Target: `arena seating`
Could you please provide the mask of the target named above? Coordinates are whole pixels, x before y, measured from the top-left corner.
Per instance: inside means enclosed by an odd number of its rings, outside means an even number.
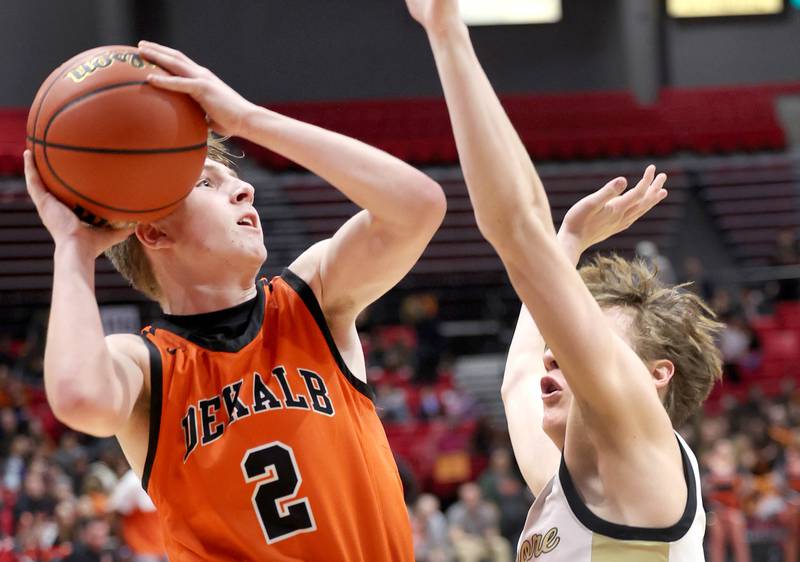
[[[549,160],[612,158],[627,156],[662,156],[684,150],[706,153],[781,149],[786,142],[775,112],[775,101],[778,96],[800,93],[800,83],[793,84],[687,89],[663,89],[657,104],[642,107],[629,92],[566,93],[505,96],[503,102],[525,145],[535,158]],[[389,100],[286,103],[268,105],[279,112],[350,135],[387,150],[408,161],[418,164],[453,164],[458,160],[444,101],[440,99],[400,99]],[[22,171],[21,153],[24,148],[26,109],[0,111],[0,175],[19,175]],[[264,164],[273,169],[286,169],[292,166],[289,161],[260,147],[248,146],[248,151]]]
[[[798,178],[793,163],[789,158],[775,155],[759,165],[754,164],[705,170],[698,173],[698,183],[702,186],[701,195],[708,203],[709,209],[738,262],[742,265],[767,265],[774,252],[777,235],[780,230],[800,227]]]

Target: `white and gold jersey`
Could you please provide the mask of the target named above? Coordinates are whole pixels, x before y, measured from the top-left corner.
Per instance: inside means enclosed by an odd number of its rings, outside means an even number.
[[[681,437],[677,435],[680,446],[688,492],[687,504],[681,519],[673,526],[665,528],[641,528],[612,523],[602,519],[590,511],[578,494],[563,458],[558,472],[539,494],[530,510],[518,545],[517,562],[698,562],[704,561],[703,544],[706,520],[702,502],[698,464],[692,451]]]

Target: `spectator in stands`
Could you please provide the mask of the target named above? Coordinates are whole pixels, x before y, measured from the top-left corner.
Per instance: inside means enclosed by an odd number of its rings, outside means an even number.
[[[708,302],[711,298],[714,292],[714,286],[705,274],[704,268],[701,260],[696,256],[689,256],[684,261],[684,281],[691,283],[689,288],[701,297]]]
[[[515,469],[511,452],[507,447],[500,447],[493,450],[490,457],[489,465],[478,480],[484,498],[498,505],[500,518],[499,525],[501,534],[513,545],[517,544],[520,532],[523,528],[531,504],[534,498],[530,492],[523,484],[519,475]]]
[[[58,450],[53,454],[52,459],[58,466],[65,470],[69,470],[69,468],[74,466],[77,462],[85,460],[86,456],[86,450],[80,445],[77,433],[70,431],[65,431],[62,435]]]
[[[423,421],[427,421],[439,418],[443,413],[442,405],[436,391],[436,389],[430,386],[423,386],[419,392],[419,402],[418,417]]]
[[[415,558],[417,562],[448,562],[452,560],[452,546],[450,542],[449,531],[447,520],[441,511],[438,498],[431,494],[422,494],[418,498],[411,513],[412,529],[414,534]]]
[[[500,514],[499,526],[501,535],[514,547],[519,543],[519,538],[526,521],[531,505],[534,500],[533,494],[528,489],[516,476],[508,475],[501,478],[497,486],[499,497],[497,503]]]
[[[787,450],[784,469],[785,473],[788,509],[786,521],[787,525],[787,539],[784,546],[784,562],[800,562],[800,436],[800,431],[797,431],[798,435],[793,440],[792,446]]]
[[[757,340],[753,332],[742,316],[734,316],[727,320],[720,334],[718,343],[723,361],[724,380],[729,380],[736,382],[742,381],[742,366],[751,370],[758,365],[759,361],[757,350]]]
[[[407,422],[410,418],[405,391],[401,388],[395,386],[389,383],[382,383],[376,386],[376,393],[375,404],[379,416],[384,422],[395,423],[402,423]]]
[[[25,478],[23,490],[17,501],[15,508],[15,517],[18,520],[26,514],[29,514],[35,518],[40,514],[48,514],[52,512],[55,506],[53,498],[49,496],[45,483],[43,474],[39,471],[29,470]]]
[[[776,241],[776,247],[771,262],[772,265],[778,267],[800,265],[800,240],[793,229],[783,229],[778,234]],[[775,299],[780,302],[787,301],[795,301],[800,300],[800,279],[796,276],[778,280],[778,291]]]
[[[65,558],[63,562],[116,562],[117,558],[109,547],[110,547],[109,525],[105,520],[97,518],[88,520],[84,525],[81,532],[81,540],[76,546],[74,552]]]
[[[477,401],[471,396],[467,394],[458,388],[447,388],[441,392],[440,398],[445,415],[449,420],[458,421],[475,418],[480,413]]]
[[[703,488],[707,496],[706,505],[710,509],[708,534],[709,546],[709,562],[725,562],[727,558],[726,551],[729,544],[732,548],[736,562],[750,562],[750,553],[746,538],[747,529],[742,502],[742,495],[743,478],[739,473],[733,445],[729,440],[723,439],[718,441],[704,460],[708,471],[704,479]]]
[[[647,240],[643,240],[636,244],[636,255],[639,257],[648,265],[649,269],[657,271],[657,278],[664,284],[668,286],[672,286],[676,284],[677,280],[675,271],[669,259],[660,253],[658,247],[654,242]]]
[[[492,450],[490,457],[488,466],[481,475],[478,481],[483,497],[488,500],[498,504],[501,497],[499,487],[502,480],[507,477],[517,478],[514,472],[511,451],[506,447],[499,447]]]
[[[439,365],[444,347],[444,340],[440,332],[438,313],[439,306],[436,296],[430,293],[410,295],[404,301],[401,308],[401,316],[403,321],[414,327],[417,342],[414,365],[415,372],[414,381],[421,383],[431,383],[437,381]]]
[[[466,483],[459,488],[459,501],[450,506],[447,512],[447,518],[450,525],[451,537],[455,549],[456,557],[459,562],[479,562],[483,560],[489,560],[493,562],[510,562],[512,557],[510,543],[499,533],[499,514],[496,506],[482,498],[480,487],[473,483]]]

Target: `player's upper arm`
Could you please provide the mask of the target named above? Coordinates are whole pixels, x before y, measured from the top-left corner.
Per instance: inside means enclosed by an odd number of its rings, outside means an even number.
[[[655,438],[659,441],[674,440],[669,419],[659,399],[649,371],[637,355],[615,330],[552,235],[532,215],[521,213],[501,238],[493,240],[516,291],[532,314],[537,326],[550,347],[584,415],[589,418],[602,419],[602,423],[593,423],[592,419],[586,419],[591,431],[609,439],[608,446],[632,444],[631,436]]]
[[[112,436],[125,425],[143,388],[145,373],[149,373],[149,355],[144,343],[139,336],[127,334],[106,335],[105,341],[111,359],[112,369],[107,373],[92,374],[101,382],[90,384],[86,381],[76,380],[68,397],[56,397],[53,405],[60,420],[75,430],[97,436]]]
[[[561,453],[542,428],[543,414],[540,381],[545,371],[542,359],[544,348],[544,341],[528,311],[523,304],[509,351],[501,390],[510,438],[517,463],[530,490],[537,496],[556,472],[558,468]]]

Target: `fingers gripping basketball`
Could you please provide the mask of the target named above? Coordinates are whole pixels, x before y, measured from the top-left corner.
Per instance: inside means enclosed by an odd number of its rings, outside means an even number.
[[[206,154],[207,126],[202,109],[187,95],[158,89],[146,83],[149,74],[166,75],[165,71],[141,58],[133,46],[107,46],[84,52],[67,61],[51,74],[37,93],[29,114],[27,127],[28,145],[34,155],[36,166],[47,189],[73,210],[82,219],[93,224],[147,222],[168,214],[187,196],[200,174]]]

